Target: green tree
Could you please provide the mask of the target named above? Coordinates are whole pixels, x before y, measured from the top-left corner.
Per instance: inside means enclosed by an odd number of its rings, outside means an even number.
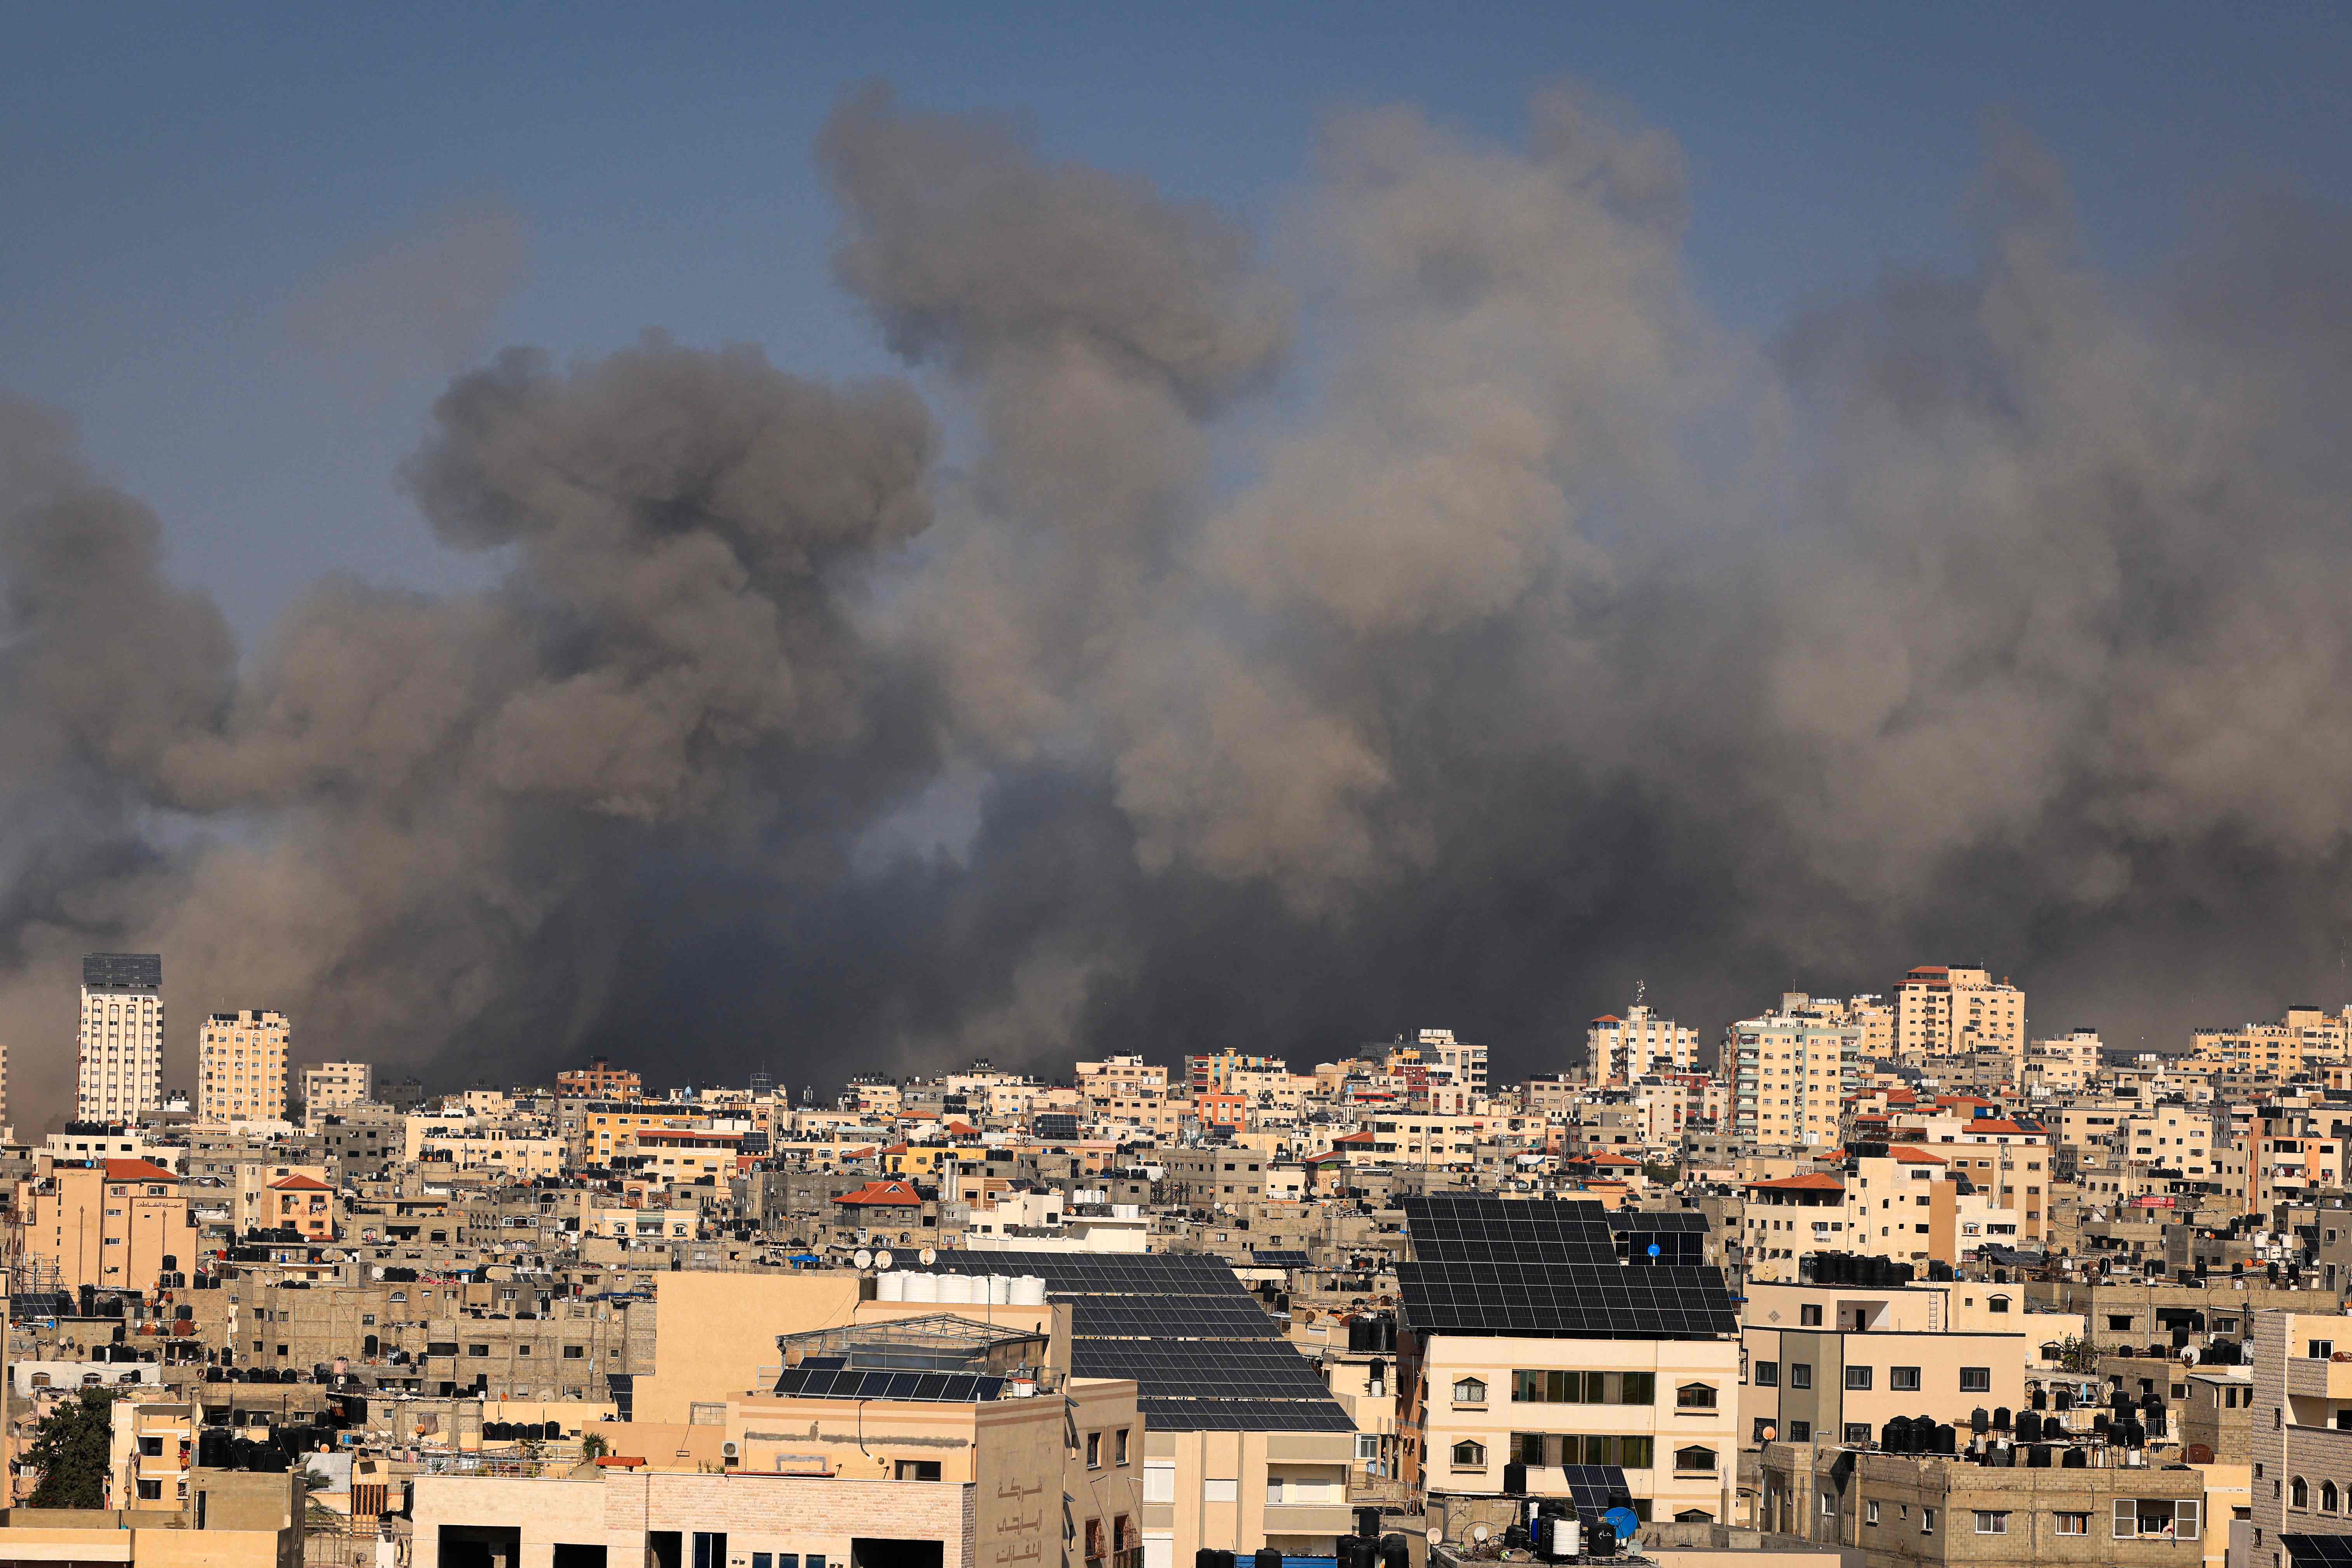
[[[111,1416],[115,1394],[103,1387],[82,1388],[77,1400],[63,1402],[40,1422],[26,1458],[42,1476],[26,1502],[31,1508],[98,1509],[106,1506],[105,1489],[110,1471]]]

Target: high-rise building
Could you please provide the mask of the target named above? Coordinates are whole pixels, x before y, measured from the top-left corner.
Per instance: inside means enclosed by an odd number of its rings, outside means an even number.
[[[302,1070],[302,1100],[306,1110],[333,1110],[370,1101],[373,1092],[372,1064],[363,1061],[320,1062]]]
[[[1856,1081],[1862,1026],[1824,1011],[1786,1010],[1735,1023],[1727,1029],[1725,1058],[1733,1064],[1734,1129],[1740,1138],[1762,1145],[1833,1144],[1840,1141],[1843,1095]]]
[[[1995,984],[1984,969],[1924,965],[1910,970],[1895,994],[1895,1056],[1909,1062],[1926,1057],[1996,1050],[2021,1062],[2027,1047],[2022,992],[2005,979]]]
[[[287,1019],[276,1011],[244,1011],[210,1014],[200,1032],[197,1117],[211,1125],[249,1121],[281,1121],[286,1115],[287,1063],[289,1030]]]
[[[1637,1002],[1630,1007],[1628,1016],[1603,1015],[1592,1020],[1587,1035],[1588,1058],[1594,1083],[1624,1084],[1653,1074],[1686,1073],[1696,1066],[1696,1032],[1654,1015],[1646,1005]]]
[[[78,1119],[84,1121],[126,1122],[160,1104],[164,1012],[161,993],[163,964],[160,954],[92,953],[85,954],[79,1033]]]

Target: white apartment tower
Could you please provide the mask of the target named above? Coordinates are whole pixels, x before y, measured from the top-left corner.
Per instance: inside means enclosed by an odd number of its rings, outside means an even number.
[[[1587,1035],[1588,1057],[1594,1083],[1625,1084],[1652,1074],[1685,1073],[1696,1070],[1696,1032],[1654,1015],[1648,1006],[1637,1001],[1623,1018],[1606,1014],[1592,1020]]]
[[[287,1064],[289,1029],[287,1019],[277,1011],[244,1011],[210,1014],[201,1030],[197,1114],[201,1122],[217,1125],[250,1121],[284,1121],[286,1114]]]
[[[340,1109],[369,1101],[373,1092],[373,1066],[364,1061],[317,1063],[302,1072],[302,1099],[306,1111]]]
[[[92,953],[84,955],[79,1039],[78,1121],[126,1123],[160,1104],[164,1017],[161,993],[163,963],[160,954]]]

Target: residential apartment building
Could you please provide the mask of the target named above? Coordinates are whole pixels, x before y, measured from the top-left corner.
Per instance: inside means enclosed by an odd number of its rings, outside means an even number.
[[[80,1121],[128,1122],[161,1104],[164,1009],[162,996],[163,962],[160,954],[92,953],[85,955],[79,1020],[77,1111]]]
[[[1881,1286],[1750,1281],[1742,1310],[1741,1331],[1748,1376],[1739,1394],[1741,1438],[1748,1442],[1873,1443],[1886,1421],[1928,1410],[2025,1406],[2025,1367],[2040,1342],[2029,1331],[2022,1289],[1968,1281]]]
[[[2252,1314],[2252,1403],[2249,1445],[2252,1477],[2250,1568],[2307,1568],[2294,1548],[2297,1537],[2352,1535],[2352,1359],[2338,1360],[2339,1347],[2352,1351],[2352,1316],[2260,1310]]]
[[[1237,1073],[1287,1074],[1286,1062],[1282,1058],[1251,1055],[1228,1050],[1204,1055],[1188,1055],[1184,1059],[1184,1074],[1191,1094],[1196,1098],[1209,1094],[1234,1092],[1233,1080]]]
[[[144,1160],[110,1159],[90,1167],[57,1167],[50,1175],[19,1184],[16,1211],[23,1215],[23,1243],[28,1258],[54,1271],[57,1288],[71,1290],[85,1285],[109,1289],[149,1289],[162,1273],[189,1270],[194,1264],[199,1237],[180,1176]]]
[[[2022,991],[2005,979],[1996,984],[1984,969],[1926,965],[1912,968],[1895,993],[1895,1054],[1899,1059],[1912,1061],[1926,1058],[1994,1049],[2021,1062],[2025,1054],[2026,1026]]]
[[[209,1014],[199,1032],[197,1119],[212,1125],[253,1121],[282,1121],[287,1116],[287,1074],[289,1026],[285,1016],[274,1011],[246,1010]]]
[[[1423,1499],[1501,1496],[1506,1465],[1523,1464],[1529,1496],[1568,1496],[1567,1465],[1621,1466],[1637,1514],[1656,1521],[1729,1520],[1738,1441],[1737,1319],[1718,1269],[1678,1261],[1646,1261],[1653,1240],[1666,1260],[1696,1256],[1700,1235],[1685,1230],[1614,1234],[1612,1226],[1704,1220],[1695,1215],[1611,1215],[1593,1204],[1443,1194],[1407,1197],[1403,1204],[1414,1259],[1397,1266],[1403,1303],[1398,1353],[1400,1468]],[[1632,1262],[1613,1262],[1621,1244]]]
[[[1725,1054],[1733,1069],[1733,1131],[1758,1145],[1832,1145],[1838,1143],[1844,1094],[1857,1084],[1861,1031],[1858,1026],[1803,1006],[1743,1020],[1727,1027]],[[1791,994],[1783,1003],[1808,1004],[1811,998]]]
[[[557,1074],[556,1095],[562,1099],[629,1101],[643,1098],[642,1077],[634,1070],[614,1068],[607,1058],[597,1056],[583,1068],[561,1071]]]
[[[1636,1002],[1624,1017],[1605,1014],[1592,1020],[1587,1034],[1587,1060],[1593,1083],[1622,1085],[1643,1077],[1692,1072],[1696,1065],[1696,1032],[1657,1016],[1646,1005]]]
[[[305,1068],[301,1075],[302,1097],[305,1110],[334,1110],[373,1100],[373,1065],[363,1061],[320,1062]]]
[[[2247,1023],[2235,1029],[2199,1029],[2192,1034],[2194,1055],[2200,1060],[2215,1066],[2261,1073],[2277,1081],[2327,1064],[2344,1062],[2352,1050],[2352,1007],[2333,1015],[2315,1006],[2288,1007],[2283,1018],[2266,1023]]]

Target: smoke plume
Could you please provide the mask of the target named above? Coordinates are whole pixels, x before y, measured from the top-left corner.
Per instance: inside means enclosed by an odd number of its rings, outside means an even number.
[[[324,582],[242,658],[212,605],[163,578],[156,516],[96,479],[54,416],[0,405],[1,999],[22,1118],[65,1102],[75,961],[92,946],[164,952],[178,1054],[214,1005],[284,1008],[304,1059],[353,1054],[438,1079],[535,1076],[599,1048],[672,1082],[941,1068],[971,1054],[1049,1069],[1087,1052],[1245,1047],[1311,1060],[1422,1023],[1490,1040],[1500,1074],[1554,1068],[1633,984],[1705,1030],[1796,988],[1884,989],[1911,963],[1983,961],[2026,984],[2034,1026],[2173,1046],[2194,1025],[2347,996],[2344,868],[2352,828],[2352,442],[2345,218],[2275,195],[2216,210],[2202,249],[2128,284],[2087,260],[2061,170],[2020,132],[1990,137],[1969,270],[1895,273],[1754,343],[1714,322],[1684,273],[1685,172],[1675,142],[1564,92],[1539,99],[1519,147],[1478,142],[1399,109],[1339,118],[1269,244],[1135,181],[1040,156],[1013,121],[913,111],[877,89],[841,107],[816,148],[842,214],[836,275],[915,379],[845,386],[659,339],[570,368],[514,350],[451,384],[404,479],[440,542],[509,563],[494,589],[439,597]],[[945,459],[938,415],[974,431],[969,460]]]

